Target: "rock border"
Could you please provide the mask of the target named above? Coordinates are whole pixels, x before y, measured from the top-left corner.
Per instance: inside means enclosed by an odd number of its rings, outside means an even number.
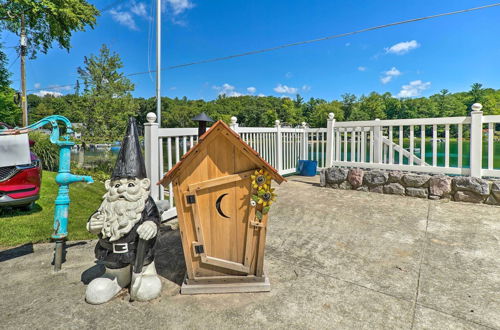
[[[491,205],[500,205],[500,180],[495,181],[467,176],[449,176],[441,174],[435,175],[428,174],[388,170],[353,168],[332,167],[320,170],[320,186],[348,190],[354,190],[387,194],[401,195],[434,200],[446,200],[476,203],[485,203]]]

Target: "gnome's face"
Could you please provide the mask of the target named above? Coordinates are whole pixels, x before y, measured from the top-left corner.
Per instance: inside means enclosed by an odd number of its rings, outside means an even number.
[[[107,195],[107,201],[112,202],[119,200],[126,200],[131,202],[135,202],[149,195],[150,181],[148,178],[140,179],[131,179],[121,178],[123,179],[109,180],[105,181],[105,186],[108,192]]]
[[[140,179],[122,179],[108,180],[104,183],[107,190],[99,211],[105,218],[102,230],[103,237],[109,237],[111,242],[117,240],[129,232],[132,228],[141,218],[142,212],[145,206],[146,201],[149,195],[150,180],[148,178]]]

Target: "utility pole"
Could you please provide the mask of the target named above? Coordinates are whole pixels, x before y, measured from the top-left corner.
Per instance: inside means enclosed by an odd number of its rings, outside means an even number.
[[[161,126],[161,68],[161,0],[157,0],[157,16],[156,51],[156,89],[157,111],[157,121],[160,128]]]
[[[20,52],[21,77],[21,101],[22,117],[23,127],[28,126],[28,114],[27,105],[26,84],[26,72],[25,63],[26,59],[25,59],[27,51],[27,43],[25,25],[25,21],[24,14],[21,14],[21,29]]]

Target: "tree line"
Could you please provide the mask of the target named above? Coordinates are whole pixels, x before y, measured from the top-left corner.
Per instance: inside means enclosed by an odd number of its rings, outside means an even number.
[[[359,96],[348,93],[342,95],[340,100],[330,101],[318,98],[305,99],[298,94],[293,98],[248,96],[228,97],[222,94],[214,100],[190,100],[185,97],[181,98],[162,97],[162,127],[192,127],[197,125],[190,119],[201,112],[206,113],[215,120],[223,120],[229,123],[231,116],[237,116],[240,126],[255,127],[266,127],[273,126],[276,120],[280,120],[282,124],[293,127],[305,122],[311,127],[325,127],[328,113],[333,112],[338,121],[385,119],[398,119],[432,117],[467,116],[472,104],[478,102],[483,104],[484,114],[500,114],[500,90],[485,88],[479,83],[474,83],[469,91],[454,93],[444,90],[437,94],[428,97],[410,98],[397,98],[389,93],[373,93]],[[82,139],[87,142],[107,142],[120,139],[128,117],[135,116],[140,124],[145,123],[147,112],[156,112],[156,98],[134,98],[131,93],[134,89],[134,85],[121,71],[123,65],[119,55],[103,45],[98,54],[91,54],[83,59],[83,65],[77,68],[79,78],[72,93],[64,96],[46,95],[42,97],[34,94],[28,95],[29,122],[33,123],[47,116],[55,114],[66,116],[72,123],[82,123],[76,128],[82,132]],[[12,100],[13,91],[8,88],[0,89],[0,120],[14,125],[19,124],[21,116],[19,108]],[[7,78],[0,74],[0,81]]]

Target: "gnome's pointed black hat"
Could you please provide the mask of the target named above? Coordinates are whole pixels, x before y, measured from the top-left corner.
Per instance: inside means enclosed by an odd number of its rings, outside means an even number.
[[[130,117],[129,120],[126,134],[122,142],[118,157],[113,171],[111,177],[112,180],[123,178],[137,178],[142,179],[147,177],[144,159],[141,150],[138,136],[138,132],[135,118]]]

